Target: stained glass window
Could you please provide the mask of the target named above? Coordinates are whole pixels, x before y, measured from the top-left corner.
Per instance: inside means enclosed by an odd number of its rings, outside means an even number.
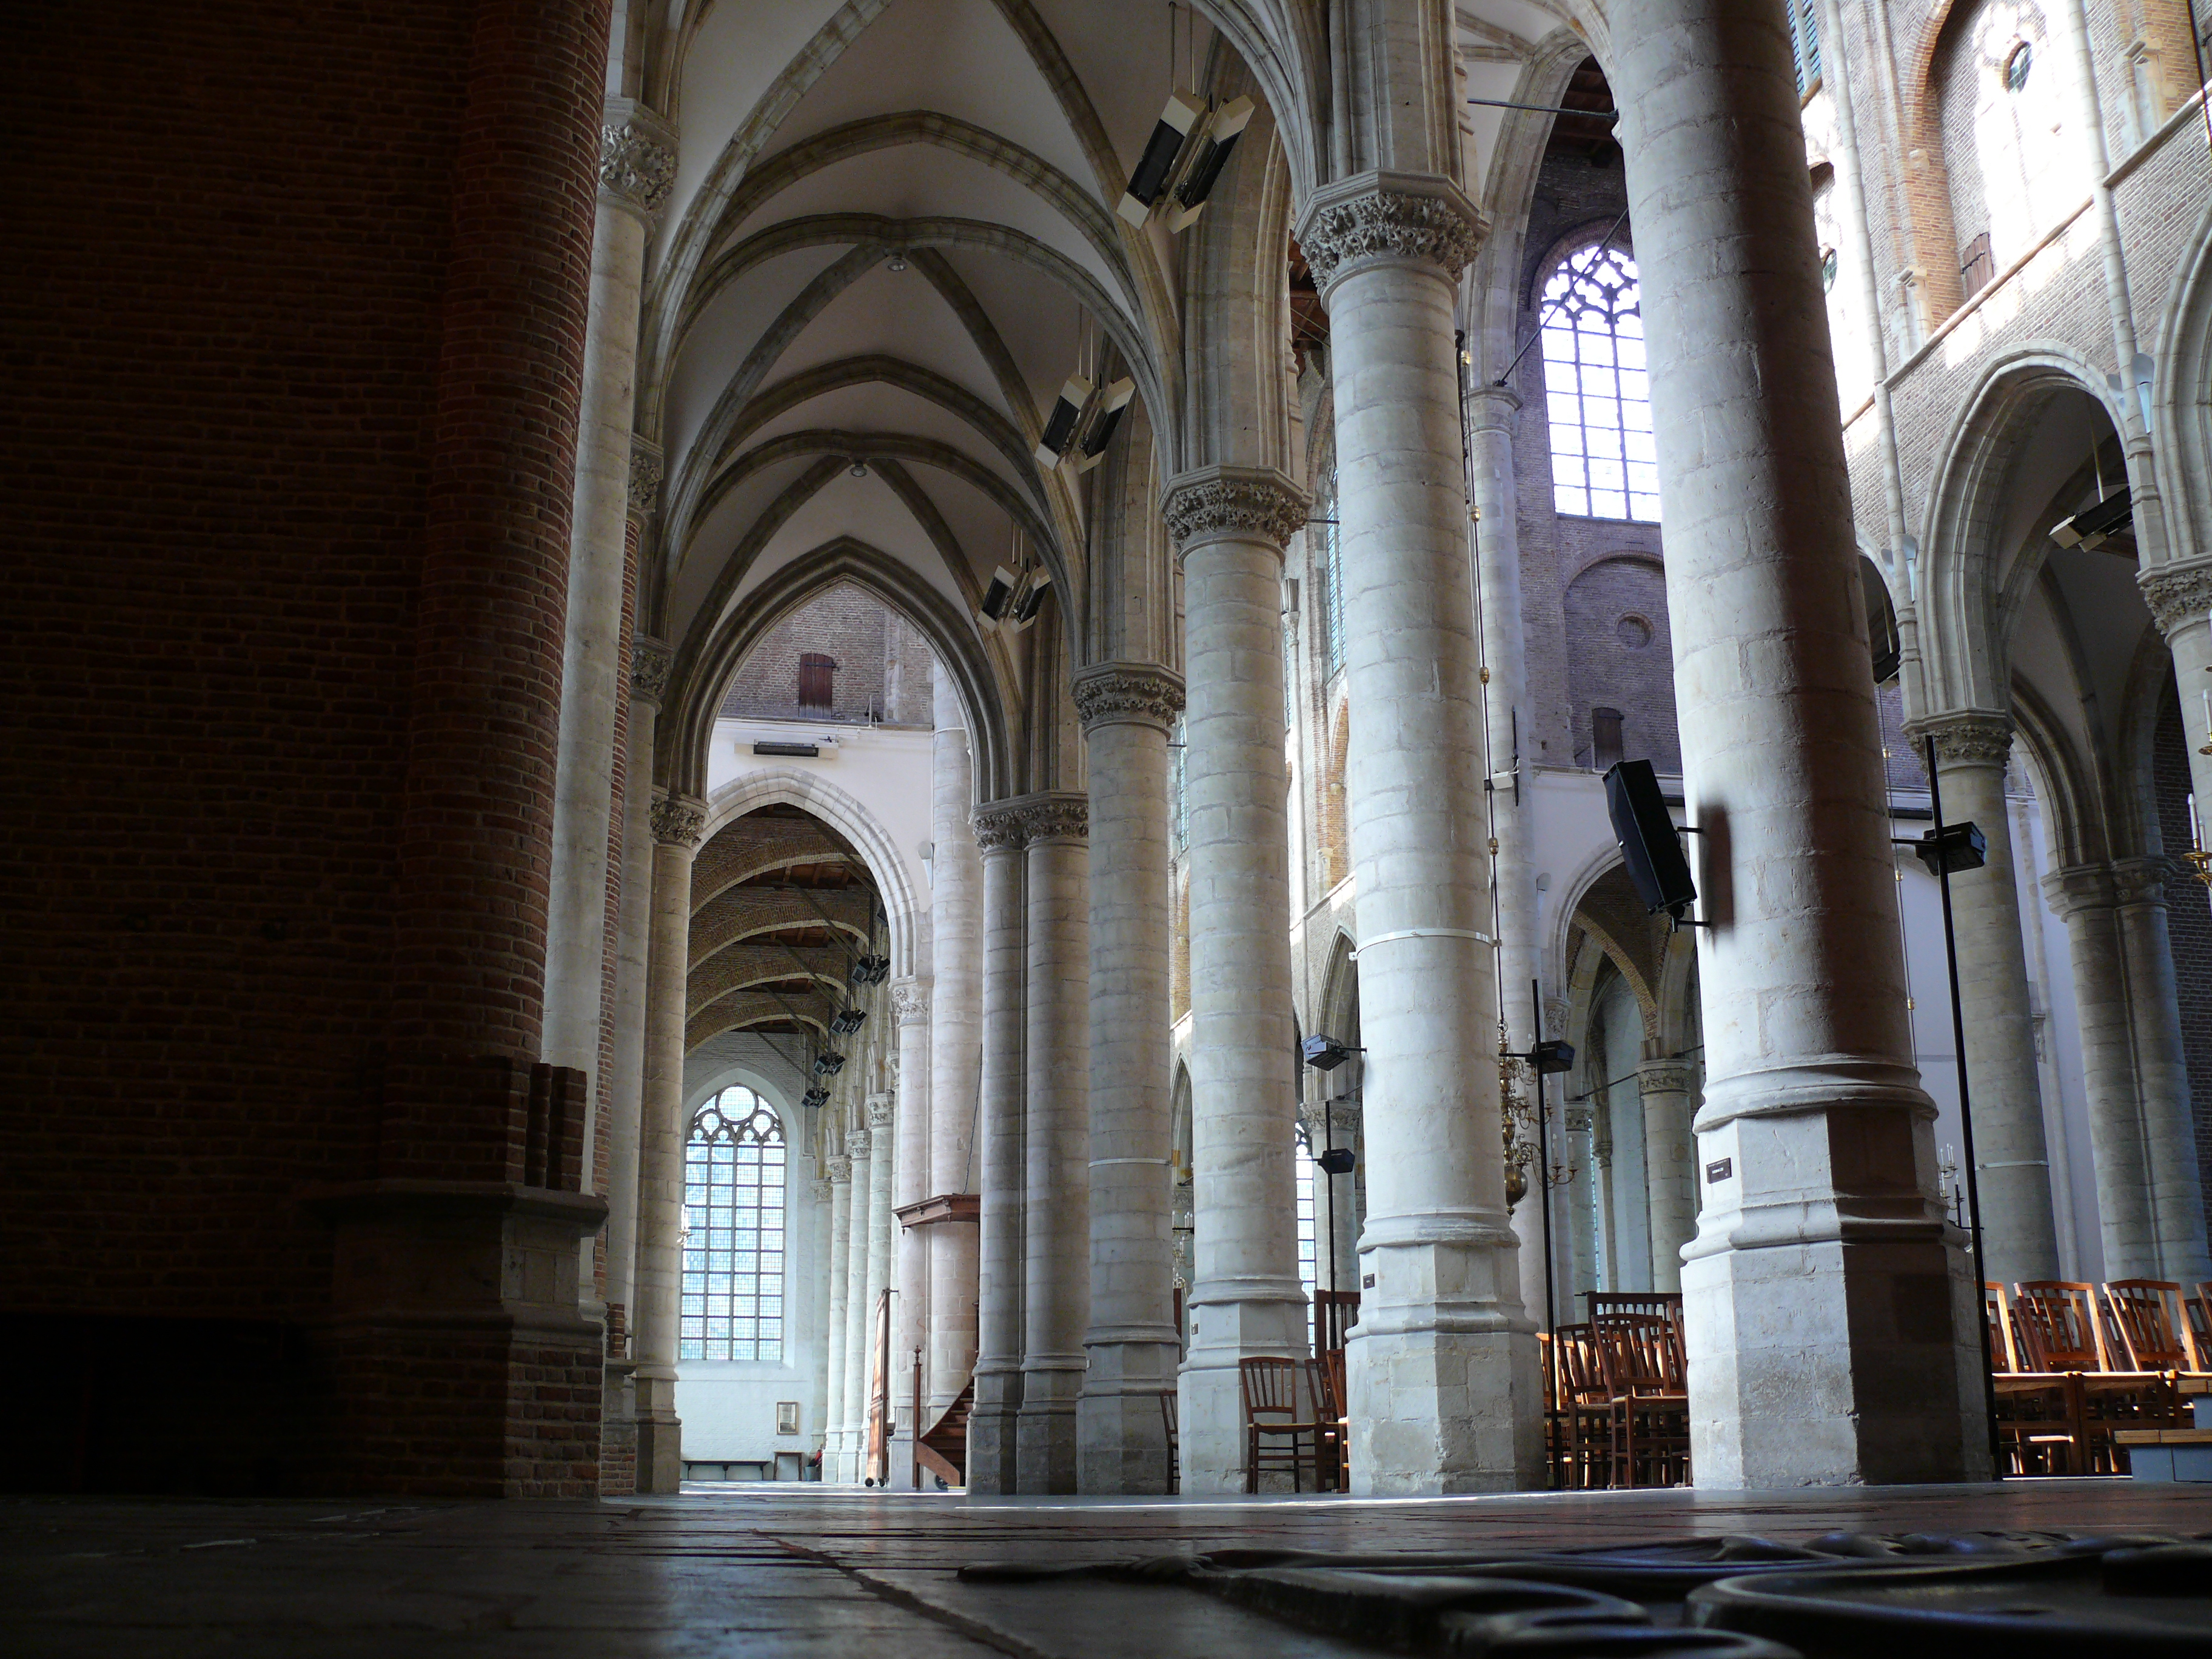
[[[1343,575],[1340,527],[1335,521],[1340,514],[1336,475],[1333,469],[1323,481],[1315,508],[1316,532],[1321,538],[1318,560],[1322,589],[1320,613],[1325,678],[1331,678],[1344,666],[1345,635],[1343,605]]]
[[[685,1151],[685,1208],[678,1357],[680,1360],[780,1362],[782,1358],[786,1142],[775,1111],[749,1089],[736,1085],[721,1091],[694,1116]]]
[[[1557,511],[1568,515],[1659,521],[1660,505],[1638,276],[1634,261],[1617,248],[1586,249],[1565,261],[1545,284],[1540,313]]]

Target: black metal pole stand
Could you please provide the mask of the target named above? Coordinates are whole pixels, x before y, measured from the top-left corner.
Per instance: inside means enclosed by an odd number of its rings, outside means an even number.
[[[1971,1110],[1968,1072],[1964,1049],[1964,1025],[1955,941],[1948,854],[1937,771],[1936,744],[1932,735],[1924,739],[1924,755],[1931,795],[1931,809],[1945,936],[1967,1199],[1972,1221],[1970,1231],[1986,1417],[1994,1479],[2003,1480],[2002,1449],[1997,1426],[1992,1355],[1987,1310],[1986,1270]]]
[[[1544,1073],[1536,1058],[1543,1041],[1543,1024],[1540,981],[1531,978],[1533,1035],[1529,1061],[1535,1080],[1535,1097],[1538,1119],[1539,1157],[1536,1176],[1539,1188],[1543,1246],[1547,1337],[1554,1389],[1559,1377],[1553,1245],[1552,1224],[1551,1181]],[[1547,1467],[1547,1486],[1553,1472]]]

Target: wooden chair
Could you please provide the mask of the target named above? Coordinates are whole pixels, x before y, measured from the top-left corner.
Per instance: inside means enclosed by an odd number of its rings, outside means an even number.
[[[1346,1357],[1343,1349],[1335,1349],[1308,1361],[1310,1386],[1320,1427],[1316,1476],[1317,1490],[1326,1486],[1342,1492],[1349,1491],[1349,1425],[1346,1385]]]
[[[2021,1281],[2013,1286],[2014,1312],[2026,1347],[2039,1371],[2073,1374],[2076,1390],[2077,1461],[2082,1474],[2125,1473],[2125,1454],[2112,1439],[2115,1429],[2168,1426],[2179,1421],[2179,1397],[2173,1376],[2125,1369],[2114,1363],[2093,1286],[2068,1280]]]
[[[2068,1375],[2036,1371],[2023,1363],[2009,1301],[2001,1284],[1984,1283],[1984,1310],[1989,1332],[1998,1442],[2007,1466],[2003,1473],[2019,1475],[2072,1474],[2079,1464],[2081,1434],[2079,1380]]]
[[[2133,1371],[2200,1371],[2212,1369],[2202,1361],[2183,1307],[2182,1286],[2177,1282],[2145,1279],[2108,1281],[2103,1288],[2112,1327]]]
[[[1317,1289],[1314,1291],[1312,1310],[1314,1348],[1316,1354],[1332,1351],[1341,1352],[1345,1347],[1347,1331],[1357,1323],[1360,1297],[1358,1291],[1336,1291]]]
[[[1571,1489],[1588,1489],[1608,1484],[1611,1476],[1610,1451],[1611,1404],[1589,1325],[1559,1326],[1553,1334],[1553,1352],[1557,1364],[1558,1410],[1560,1427],[1562,1486]]]
[[[1252,1357],[1240,1359],[1239,1370],[1247,1434],[1247,1492],[1256,1493],[1261,1474],[1287,1471],[1292,1474],[1294,1492],[1302,1491],[1301,1478],[1308,1460],[1306,1442],[1313,1443],[1312,1460],[1318,1488],[1322,1454],[1319,1443],[1324,1425],[1310,1413],[1315,1401],[1299,1401],[1300,1382],[1311,1362],[1285,1358]],[[1288,1438],[1288,1447],[1273,1443]]]
[[[1687,1485],[1689,1444],[1687,1401],[1676,1328],[1672,1320],[1660,1314],[1612,1314],[1591,1321],[1591,1332],[1604,1379],[1609,1410],[1610,1486],[1627,1487]]]
[[[1159,1401],[1164,1428],[1167,1458],[1167,1492],[1171,1495],[1179,1492],[1179,1396],[1176,1389],[1160,1390]]]
[[[1680,1326],[1683,1299],[1680,1292],[1591,1291],[1583,1292],[1591,1322],[1613,1315],[1624,1314],[1654,1316],[1665,1318],[1679,1331]]]

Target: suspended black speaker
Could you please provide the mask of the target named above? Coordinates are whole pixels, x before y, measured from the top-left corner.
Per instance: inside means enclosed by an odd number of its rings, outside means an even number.
[[[1619,761],[1604,775],[1609,817],[1632,884],[1651,914],[1665,910],[1677,918],[1697,899],[1696,888],[1676,830],[1649,760]]]

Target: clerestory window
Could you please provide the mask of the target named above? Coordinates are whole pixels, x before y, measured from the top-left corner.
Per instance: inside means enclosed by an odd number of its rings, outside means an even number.
[[[1637,267],[1632,258],[1615,247],[1585,248],[1563,263],[1544,286],[1540,311],[1557,512],[1567,515],[1658,522],[1660,506]]]
[[[1343,606],[1343,574],[1337,476],[1333,468],[1322,482],[1312,514],[1315,534],[1320,538],[1316,566],[1321,579],[1321,603],[1316,611],[1321,631],[1325,678],[1332,678],[1344,665],[1345,636]]]
[[[1802,97],[1808,97],[1821,84],[1822,70],[1815,0],[1784,0],[1790,27],[1797,88]]]
[[[786,1160],[787,1146],[781,1121],[774,1109],[747,1087],[725,1088],[694,1116],[685,1150],[685,1205],[678,1358],[707,1361],[781,1361]]]

